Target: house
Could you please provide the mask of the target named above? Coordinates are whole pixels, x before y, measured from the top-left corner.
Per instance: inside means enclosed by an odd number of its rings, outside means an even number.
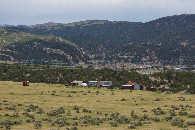
[[[88,86],[96,86],[98,81],[89,81],[88,84]]]
[[[102,88],[104,88],[113,89],[112,82],[113,81],[97,81],[97,87]]]
[[[143,87],[141,86],[136,82],[130,82],[130,80],[127,84],[123,85],[121,85],[120,89],[125,89],[138,90],[143,90]]]
[[[71,86],[81,86],[83,82],[84,81],[80,81],[74,80],[75,81],[71,82]]]

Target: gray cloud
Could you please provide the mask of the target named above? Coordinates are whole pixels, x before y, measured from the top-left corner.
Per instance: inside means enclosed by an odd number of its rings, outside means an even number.
[[[195,9],[193,5],[195,5],[195,0],[1,0],[0,9],[0,24],[32,24],[48,22],[50,21],[55,22],[70,22],[91,19],[103,19],[112,20],[135,21],[139,21],[143,22],[153,20],[160,17],[172,15],[184,14],[185,12],[195,14]]]

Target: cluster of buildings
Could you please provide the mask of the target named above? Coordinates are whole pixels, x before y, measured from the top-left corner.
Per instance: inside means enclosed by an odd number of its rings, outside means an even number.
[[[72,86],[87,87],[96,87],[101,88],[114,89],[113,84],[112,86],[112,81],[90,81],[87,83],[83,82],[85,81],[79,81],[75,80],[71,82],[70,85]],[[122,85],[118,88],[123,89],[138,90],[142,90],[144,89],[142,85],[141,87],[137,82],[130,82],[130,80],[127,84],[123,85]],[[151,91],[156,91],[156,88],[152,87],[146,87],[146,90]],[[23,81],[23,86],[29,86],[29,81]]]
[[[112,81],[89,81],[88,84],[83,82],[84,81],[80,81],[74,80],[75,81],[71,82],[71,85],[74,86],[87,87],[87,86],[91,87],[96,86],[100,88],[104,88],[113,89],[114,87],[112,85]]]
[[[112,89],[114,88],[112,84],[112,81],[90,81],[87,83],[86,83],[82,81],[79,81],[75,80],[71,82],[71,86],[76,86],[85,87],[89,86],[87,87],[91,87],[95,86],[99,88],[105,88]],[[120,86],[120,89],[124,89],[137,90],[143,90],[143,86],[141,86],[136,82],[130,82],[130,80],[127,84],[123,85]]]
[[[90,81],[87,83],[83,81],[79,81],[75,80],[71,82],[70,85],[73,86],[88,87],[94,87],[103,88],[112,89],[114,88],[112,84],[112,81]],[[144,89],[142,85],[141,87],[137,82],[130,82],[130,80],[127,84],[123,85],[122,85],[118,88],[123,89],[138,90],[142,90]],[[146,90],[151,91],[156,91],[156,88],[152,87],[146,87]],[[23,81],[23,86],[29,86],[29,81]]]

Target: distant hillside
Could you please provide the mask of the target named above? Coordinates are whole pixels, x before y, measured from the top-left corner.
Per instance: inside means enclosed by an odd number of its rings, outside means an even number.
[[[64,62],[66,64],[74,63],[78,63],[80,61],[86,61],[88,58],[82,50],[76,45],[67,40],[65,40],[59,37],[51,36],[39,36],[34,34],[26,33],[19,31],[15,29],[5,28],[0,28],[0,47],[1,45],[0,54],[0,60],[9,60],[23,62],[27,60],[42,61],[48,61],[48,62],[52,60]]]
[[[108,48],[110,49],[114,49],[116,45],[120,45],[126,43],[126,40],[123,35],[128,34],[132,34],[132,39],[135,37],[133,31],[130,31],[138,27],[141,23],[118,22],[113,22],[105,20],[86,20],[88,21],[75,22],[77,23],[64,24],[56,26],[48,27],[44,26],[36,27],[36,26],[21,28],[23,27],[19,27],[17,28],[23,31],[28,32],[35,34],[50,36],[50,35],[59,36],[63,38],[67,39],[73,42],[90,53],[94,53],[98,55],[100,53],[104,52],[106,53],[107,51],[103,50]]]
[[[30,33],[38,35],[51,36],[56,36],[61,37],[70,41],[76,44],[90,55],[95,55],[94,59],[103,59],[107,61],[111,61],[114,59],[120,61],[122,57],[125,62],[130,61],[136,63],[141,62],[142,57],[148,58],[152,54],[156,62],[160,61],[166,64],[175,64],[178,60],[180,56],[185,56],[185,64],[195,64],[195,24],[195,15],[193,14],[190,15],[187,14],[183,15],[179,15],[166,17],[155,20],[147,23],[118,21],[96,20],[90,20],[78,22],[67,24],[45,24],[38,26],[19,26],[15,29]]]
[[[27,33],[25,33],[21,31],[15,29],[7,28],[0,28],[0,48],[1,48],[10,44],[10,43],[19,42],[17,41],[23,42],[28,41],[30,39],[37,38],[38,36],[33,34]]]
[[[146,23],[145,23],[141,26],[135,30],[136,34],[140,36],[140,40],[134,43],[139,43],[138,47],[144,48],[145,52],[154,52],[158,59],[170,64],[170,63],[175,64],[173,63],[178,62],[178,60],[181,55],[186,57],[185,58],[185,62],[191,64],[195,64],[195,60],[193,56],[195,56],[195,15],[181,15],[177,16],[174,16],[162,18]],[[122,50],[122,55],[127,54],[128,54],[129,50],[129,48],[132,48],[132,44],[128,44],[130,45],[125,45],[120,49],[117,50]]]

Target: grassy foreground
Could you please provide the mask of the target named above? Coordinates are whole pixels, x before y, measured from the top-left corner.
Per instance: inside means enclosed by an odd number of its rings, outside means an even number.
[[[160,129],[164,130],[181,129],[185,128],[190,129],[195,129],[195,109],[195,96],[193,95],[167,94],[155,92],[143,91],[118,90],[118,89],[111,90],[102,88],[101,89],[95,88],[68,87],[63,85],[58,84],[30,83],[30,86],[22,86],[22,82],[0,81],[0,129],[10,128],[13,129],[33,129],[37,128],[44,129],[64,129],[68,128],[73,129],[79,129],[83,130],[100,129],[106,130],[111,129],[121,129],[121,130],[130,128],[143,129]],[[180,121],[174,119],[177,117],[186,121]],[[172,119],[167,118],[172,114]],[[10,124],[9,121],[13,121]],[[172,110],[175,112],[170,112]],[[178,121],[178,123],[174,123]]]

